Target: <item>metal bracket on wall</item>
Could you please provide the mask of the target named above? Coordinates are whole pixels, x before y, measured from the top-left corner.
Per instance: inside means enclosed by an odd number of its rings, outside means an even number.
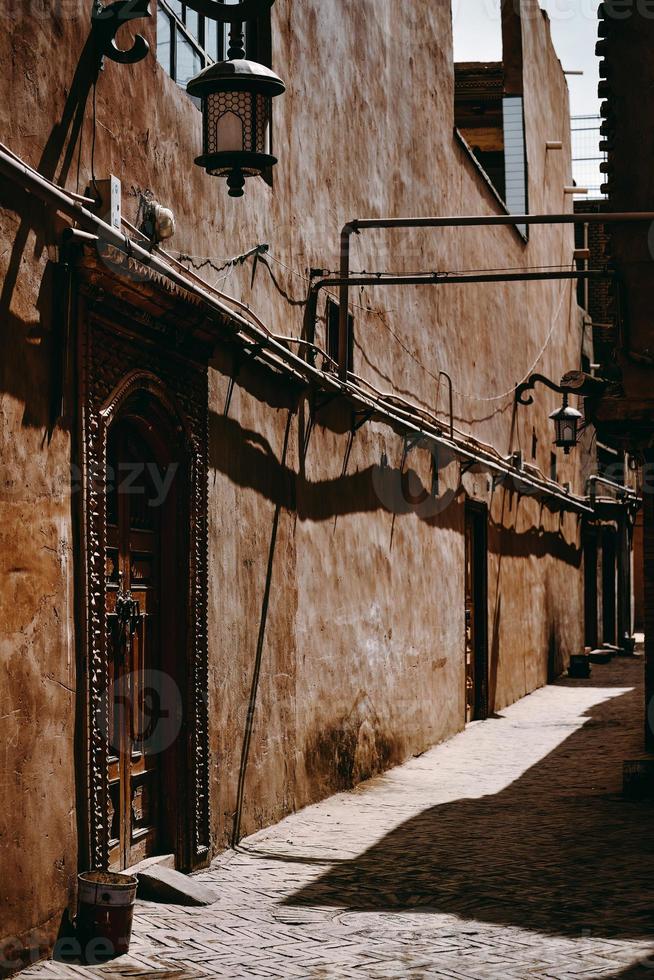
[[[255,343],[251,345],[243,345],[242,349],[242,353],[247,357],[254,359],[261,353],[264,348],[264,344],[260,343]]]
[[[561,380],[560,384],[555,383],[543,375],[539,374],[532,374],[529,379],[518,386],[515,392],[515,400],[518,404],[529,405],[533,404],[533,397],[525,393],[535,389],[536,384],[540,383],[560,394],[571,394],[585,397],[600,396],[607,388],[609,382],[584,373],[584,372],[568,372]]]
[[[113,61],[123,64],[134,64],[144,59],[149,51],[149,44],[140,33],[135,36],[133,46],[129,49],[121,49],[116,45],[115,37],[119,29],[129,21],[151,16],[149,0],[119,0],[105,7],[99,0],[94,0],[91,21],[93,37],[101,60],[106,57]]]
[[[364,425],[371,420],[375,413],[374,408],[369,410],[355,411],[352,417],[352,432],[355,433]]]
[[[422,434],[411,436],[405,436],[405,451],[404,449],[405,457],[410,452],[426,438],[426,436]]]
[[[275,0],[242,0],[236,3],[219,0],[186,0],[186,6],[211,19],[223,23],[240,23],[250,20],[254,20],[261,16],[265,11],[273,6]]]
[[[335,400],[340,397],[340,393],[332,392],[325,393],[315,393],[312,399],[311,415],[314,416],[322,409]]]

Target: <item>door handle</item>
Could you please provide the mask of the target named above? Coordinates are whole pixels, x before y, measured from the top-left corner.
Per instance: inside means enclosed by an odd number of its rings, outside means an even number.
[[[115,608],[116,622],[116,641],[119,647],[123,660],[131,647],[132,641],[142,617],[139,601],[134,598],[129,590],[125,591],[121,589],[116,596]]]

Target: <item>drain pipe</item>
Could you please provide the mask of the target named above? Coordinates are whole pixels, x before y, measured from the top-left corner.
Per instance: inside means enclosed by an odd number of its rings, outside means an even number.
[[[519,215],[450,216],[414,217],[405,218],[355,219],[348,222],[342,228],[340,239],[339,304],[339,344],[340,358],[339,373],[342,381],[347,380],[347,355],[349,339],[349,327],[348,312],[350,277],[350,242],[352,234],[368,229],[425,228],[480,227],[528,225],[581,224],[604,224],[654,221],[654,212],[588,213],[579,214],[570,213]]]
[[[449,396],[449,429],[450,439],[454,442],[454,425],[453,402],[453,385],[451,376],[445,371],[441,370],[439,373],[439,377],[436,404],[436,411],[438,411],[438,396],[440,389],[440,379],[444,377],[448,384]]]

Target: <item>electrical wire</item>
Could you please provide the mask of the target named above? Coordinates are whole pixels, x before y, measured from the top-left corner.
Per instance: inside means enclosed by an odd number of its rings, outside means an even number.
[[[462,392],[456,389],[453,389],[455,393],[464,398],[478,402],[486,403],[503,400],[514,394],[518,387],[531,376],[547,349],[551,340],[559,318],[568,287],[564,286],[561,291],[561,295],[559,301],[556,312],[551,322],[549,331],[545,340],[536,358],[531,365],[528,370],[524,373],[519,382],[506,391],[499,395],[483,397]]]
[[[567,285],[562,288],[560,298],[546,338],[534,361],[516,384],[502,393],[489,396],[481,396],[452,387],[453,392],[461,398],[479,403],[491,403],[509,398],[524,381],[528,379],[538,365],[549,345],[559,318],[568,287]],[[176,254],[180,263],[188,262],[194,270],[199,271],[208,266],[218,273],[228,269],[228,273],[213,284],[214,287],[226,281],[232,274],[236,265],[241,263],[252,254],[251,250],[246,253],[226,260],[219,265],[214,261],[215,257],[191,255],[183,252],[167,253],[172,256]],[[427,368],[418,357],[384,319],[385,314],[395,312],[395,309],[381,310],[351,302],[350,307],[375,315],[397,344],[429,378],[440,384],[440,375]],[[519,267],[493,267],[457,270],[441,274],[473,274],[485,272],[511,272],[574,269],[574,262],[570,265],[558,263],[535,265]],[[313,282],[312,278],[298,271],[279,259],[268,250],[265,257],[294,276],[309,284]],[[369,275],[378,277],[381,281],[394,273],[370,273],[365,271],[351,275]],[[333,298],[338,298],[337,294],[326,288],[325,291]],[[324,269],[326,276],[339,274]],[[356,346],[363,351],[362,345],[355,340]]]
[[[454,393],[467,400],[482,403],[490,403],[504,400],[510,397],[524,381],[528,379],[542,358],[551,340],[559,318],[568,287],[566,284],[562,289],[557,308],[553,318],[545,341],[533,363],[516,384],[506,391],[492,396],[480,396],[453,388]],[[350,306],[372,314],[378,317],[383,326],[401,348],[427,376],[438,383],[439,375],[427,368],[383,318],[385,313],[396,312],[392,310],[379,311],[373,308],[350,302]],[[568,266],[564,263],[536,265],[524,267],[498,267],[483,269],[456,270],[460,274],[487,272],[509,272],[574,269],[574,262]],[[288,266],[269,252],[267,257],[294,275],[311,284],[311,279]],[[365,273],[361,274],[376,275],[383,279],[383,275],[392,275],[388,273]],[[326,291],[334,298],[336,296],[327,287]],[[355,340],[356,347],[363,348]]]
[[[96,195],[96,200],[99,205],[101,203],[102,197],[98,189],[95,174],[95,155],[97,124],[97,81],[93,81],[92,109],[92,132],[91,155],[91,182]]]

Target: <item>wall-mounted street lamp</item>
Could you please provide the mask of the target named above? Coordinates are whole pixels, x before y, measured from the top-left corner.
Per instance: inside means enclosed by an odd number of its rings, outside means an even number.
[[[564,449],[565,455],[569,455],[571,450],[577,446],[583,417],[582,413],[568,405],[569,394],[584,396],[599,396],[606,390],[607,382],[581,372],[571,372],[562,379],[561,384],[556,384],[543,375],[535,374],[516,388],[515,398],[516,404],[529,405],[533,403],[533,397],[525,393],[534,389],[537,382],[563,395],[563,406],[549,416],[555,427],[555,446]]]
[[[278,161],[271,153],[270,128],[273,98],[285,91],[284,82],[269,68],[245,58],[243,24],[258,17],[273,5],[274,0],[245,0],[235,3],[226,3],[221,0],[185,0],[186,6],[212,20],[231,25],[228,59],[209,66],[187,84],[188,93],[201,98],[203,119],[203,153],[194,161],[211,175],[226,177],[230,196],[242,197],[245,178],[260,175]],[[149,48],[146,40],[137,34],[132,49],[122,50],[116,46],[114,38],[120,26],[128,20],[151,15],[147,0],[120,0],[105,7],[95,0],[92,27],[100,56],[123,63],[135,63],[147,55]]]

